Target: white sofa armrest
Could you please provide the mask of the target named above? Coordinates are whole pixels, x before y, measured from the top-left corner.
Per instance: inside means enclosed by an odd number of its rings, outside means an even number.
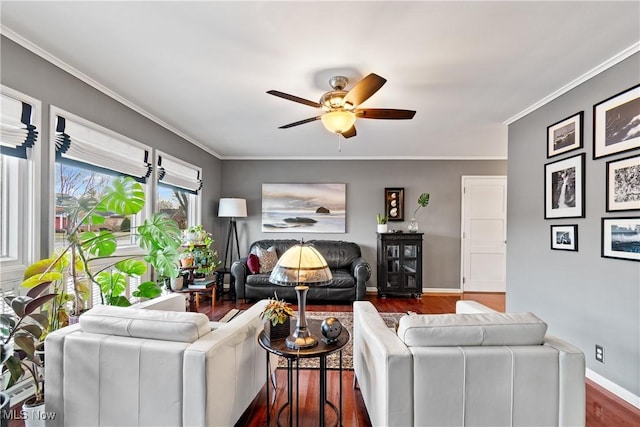
[[[470,300],[458,300],[456,303],[456,314],[467,314],[490,313],[497,313],[497,311],[490,308],[476,301]]]
[[[353,347],[353,356],[354,372],[373,426],[392,425],[413,425],[413,373],[411,352],[392,330],[387,327],[384,321],[373,305],[367,301],[355,301],[353,307],[354,324]]]
[[[546,335],[544,345],[555,348],[559,353],[559,380],[560,384],[559,403],[559,426],[584,426],[586,422],[586,397],[585,374],[585,361],[584,354],[581,350],[565,341],[550,335]],[[576,400],[576,396],[583,396],[584,398]]]

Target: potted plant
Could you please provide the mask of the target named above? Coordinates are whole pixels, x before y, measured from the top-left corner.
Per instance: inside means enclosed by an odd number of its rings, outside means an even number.
[[[99,288],[102,302],[111,305],[127,306],[131,304],[124,294],[129,277],[139,277],[147,271],[147,263],[152,265],[160,276],[177,277],[178,269],[178,248],[180,244],[180,231],[176,222],[165,214],[155,213],[137,227],[130,227],[132,236],[145,252],[139,255],[117,255],[118,241],[114,232],[104,228],[99,231],[87,231],[105,222],[105,213],[112,213],[126,217],[137,214],[144,208],[145,196],[142,185],[130,177],[118,177],[108,186],[103,195],[97,198],[85,198],[69,205],[66,210],[67,217],[66,246],[55,255],[47,259],[41,260],[29,267],[35,273],[22,283],[24,287],[31,288],[45,282],[64,283],[67,277],[72,279],[74,293],[71,314],[77,316],[81,313],[89,296],[90,287],[94,285]],[[154,282],[149,281],[139,285],[133,296],[144,298],[152,298],[161,294],[161,288]]]
[[[418,231],[418,225],[416,220],[416,216],[419,209],[428,205],[430,197],[430,193],[422,193],[419,197],[417,201],[418,205],[414,211],[414,214],[410,221],[408,227],[408,231],[414,233]]]
[[[41,346],[45,331],[48,327],[48,316],[38,311],[46,304],[55,298],[56,294],[51,293],[43,294],[50,286],[50,282],[44,282],[29,290],[26,296],[9,296],[4,298],[5,302],[12,308],[14,314],[0,314],[0,328],[1,332],[0,351],[0,358],[3,368],[9,372],[9,378],[7,383],[3,385],[3,391],[11,387],[18,381],[27,375],[32,381],[35,387],[35,395],[24,403],[25,425],[28,426],[36,424],[43,419],[36,413],[44,411],[44,400],[43,387],[44,380],[42,375],[43,361],[41,353],[36,350]]]
[[[380,233],[385,233],[388,231],[388,227],[387,223],[389,218],[385,215],[380,214],[382,213],[378,213],[376,219],[377,217],[377,232]]]
[[[261,315],[264,320],[265,335],[270,341],[288,338],[290,331],[290,320],[294,313],[290,306],[290,304],[283,300],[278,299],[276,293],[274,299],[270,298]]]

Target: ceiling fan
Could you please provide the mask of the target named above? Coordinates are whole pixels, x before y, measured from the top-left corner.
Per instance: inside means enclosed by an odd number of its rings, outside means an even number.
[[[319,102],[312,101],[282,92],[274,90],[266,91],[269,94],[313,107],[322,109],[326,112],[318,116],[280,126],[280,130],[312,122],[317,120],[321,120],[326,129],[332,132],[340,134],[345,138],[356,136],[355,122],[356,118],[401,120],[402,119],[412,119],[417,111],[411,110],[356,108],[362,103],[368,99],[386,83],[386,79],[372,73],[359,81],[349,92],[344,90],[348,83],[348,78],[343,76],[335,76],[328,80],[333,90],[322,95]]]

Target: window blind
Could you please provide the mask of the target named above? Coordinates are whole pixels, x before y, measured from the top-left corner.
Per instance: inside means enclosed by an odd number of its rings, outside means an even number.
[[[158,173],[159,185],[176,189],[194,194],[198,194],[198,192],[202,187],[201,171],[200,168],[196,168],[168,155],[159,153],[158,156]]]
[[[27,159],[27,149],[33,146],[37,139],[38,133],[36,127],[32,122],[33,113],[33,109],[32,105],[1,93],[0,116],[0,154]]]
[[[104,173],[111,174],[118,173],[130,176],[143,183],[151,175],[152,167],[149,149],[130,143],[125,140],[89,127],[64,117],[56,115],[56,161],[76,166],[97,170]]]

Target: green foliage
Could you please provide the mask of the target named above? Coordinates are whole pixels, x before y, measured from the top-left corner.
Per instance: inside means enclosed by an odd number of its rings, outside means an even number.
[[[380,224],[387,224],[388,220],[388,217],[385,215],[380,214],[382,213],[378,213],[376,219],[377,217],[377,223]]]
[[[162,292],[161,288],[156,283],[149,281],[140,284],[137,290],[133,292],[133,296],[135,297],[151,299],[158,297]]]
[[[68,220],[66,234],[67,246],[56,256],[36,263],[27,269],[31,276],[25,278],[24,287],[32,287],[47,281],[53,282],[60,297],[56,299],[61,305],[51,307],[50,319],[60,319],[60,313],[55,311],[64,310],[64,306],[68,300],[62,278],[64,273],[74,281],[74,298],[73,313],[80,314],[90,294],[90,287],[93,283],[99,288],[104,303],[115,305],[131,305],[124,294],[129,277],[138,277],[146,272],[147,267],[142,259],[152,264],[159,274],[174,277],[178,274],[178,248],[180,244],[180,231],[176,222],[164,214],[154,214],[132,233],[138,240],[140,247],[146,251],[141,256],[117,255],[118,243],[117,236],[109,230],[91,231],[93,225],[103,224],[108,215],[117,214],[125,217],[139,213],[145,206],[145,194],[141,184],[130,177],[119,177],[114,180],[99,199],[91,197],[68,203],[65,210]],[[146,297],[160,294],[160,287],[152,291],[147,284],[141,293]],[[131,229],[131,223],[128,217],[124,219],[128,222],[127,229]],[[94,272],[93,265],[100,265],[100,270]]]
[[[426,207],[429,203],[430,198],[430,194],[428,193],[422,193],[418,198],[418,207],[414,210],[414,219],[418,211],[421,207]]]
[[[13,309],[14,314],[0,314],[0,360],[4,367],[9,373],[9,379],[7,383],[3,383],[3,390],[11,387],[26,374],[30,375],[35,385],[35,393],[37,402],[43,402],[43,381],[37,370],[43,368],[43,361],[36,351],[42,343],[41,339],[48,326],[48,317],[36,311],[57,297],[55,293],[41,294],[50,287],[50,282],[43,282],[32,287],[25,296],[10,296],[4,298],[5,303]]]

